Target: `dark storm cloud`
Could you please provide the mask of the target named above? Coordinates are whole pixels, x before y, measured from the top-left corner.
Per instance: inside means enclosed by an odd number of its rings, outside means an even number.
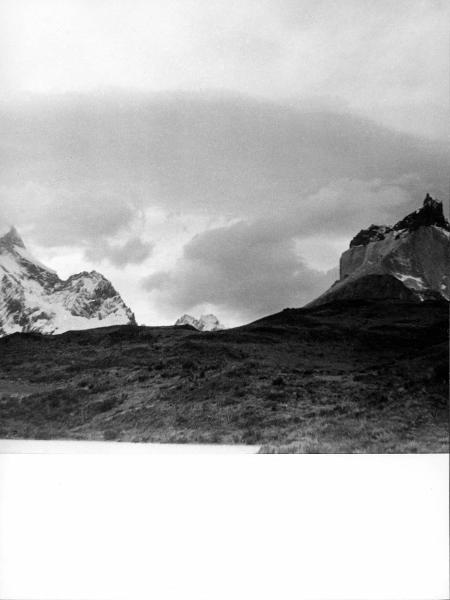
[[[67,245],[81,248],[92,262],[106,260],[117,266],[140,263],[150,256],[152,245],[133,231],[145,221],[145,210],[156,207],[181,218],[239,219],[241,223],[201,234],[185,247],[184,257],[170,273],[150,275],[145,288],[158,288],[162,303],[185,310],[201,302],[215,303],[249,317],[286,306],[303,304],[322,291],[332,278],[307,267],[296,251],[305,239],[321,235],[332,239],[351,236],[371,223],[391,223],[419,205],[427,191],[443,198],[446,190],[447,154],[439,143],[393,132],[355,116],[302,110],[247,98],[180,94],[131,97],[119,94],[101,98],[67,97],[19,106],[0,115],[0,153],[4,163],[0,214],[2,221],[26,227],[35,243],[51,246]]]
[[[142,286],[146,290],[157,294],[156,298],[178,310],[192,310],[199,304],[207,302],[238,315],[244,320],[279,310],[287,306],[300,306],[315,298],[338,278],[336,256],[336,268],[325,273],[308,267],[301,256],[302,242],[314,239],[322,240],[344,237],[349,241],[360,229],[372,223],[386,224],[394,222],[408,210],[410,197],[401,186],[405,180],[383,183],[378,180],[363,182],[355,180],[339,180],[304,198],[300,205],[281,211],[274,210],[273,216],[260,218],[250,222],[238,222],[229,226],[212,229],[197,235],[184,248],[184,255],[172,271],[161,271],[143,279]],[[408,184],[414,186],[414,181],[408,178]]]
[[[85,230],[103,226],[99,218],[103,214],[105,227],[112,232],[131,219],[131,213],[151,205],[173,211],[237,217],[272,214],[274,209],[286,210],[300,203],[304,197],[339,179],[392,181],[404,177],[403,189],[416,194],[405,176],[418,178],[432,192],[442,195],[446,189],[447,155],[442,145],[396,133],[351,115],[305,111],[251,99],[211,96],[205,99],[199,95],[162,95],[130,97],[118,95],[94,99],[67,97],[23,105],[0,114],[0,157],[3,162],[3,189],[6,194],[26,182],[41,189],[41,196],[28,201],[22,197],[23,218],[33,211],[32,202],[39,202],[47,219]],[[411,205],[419,200],[414,196]]]
[[[329,286],[337,277],[336,271],[324,273],[308,268],[297,254],[294,237],[284,237],[281,232],[272,230],[268,222],[259,222],[252,225],[240,223],[199,234],[185,246],[184,256],[173,271],[156,273],[143,280],[142,284],[145,290],[159,292],[158,299],[169,303],[175,310],[192,310],[197,304],[210,303],[223,310],[232,311],[244,320],[261,316],[287,306],[300,306],[312,299]]]
[[[134,220],[140,217],[139,207],[122,194],[118,194],[113,185],[103,185],[91,190],[84,181],[70,187],[56,183],[54,186],[29,181],[24,184],[17,182],[13,185],[3,184],[0,188],[0,219],[13,223],[20,227],[32,227],[32,237],[38,243],[45,246],[66,246],[83,247],[96,244],[99,240],[113,237],[121,231],[126,230]]]

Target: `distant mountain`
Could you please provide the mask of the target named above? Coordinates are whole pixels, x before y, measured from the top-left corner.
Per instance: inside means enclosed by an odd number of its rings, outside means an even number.
[[[68,330],[85,329],[103,326],[135,323],[134,315],[108,280],[96,271],[78,273],[71,276],[65,281],[60,279],[56,273],[38,261],[27,251],[23,242],[14,227],[0,238],[0,336],[18,332],[27,332],[34,331],[48,334],[61,333]]]
[[[336,300],[355,299],[397,299],[419,301],[434,298],[450,299],[449,281],[450,251],[450,224],[444,217],[442,203],[427,194],[422,207],[399,221],[392,227],[384,225],[372,225],[367,229],[362,230],[351,240],[349,249],[342,254],[340,261],[340,279],[327,291],[308,305],[313,306]]]
[[[216,316],[212,314],[203,315],[198,319],[186,314],[181,317],[175,322],[175,326],[180,326],[187,325],[191,326],[200,331],[214,331],[223,330],[224,326],[220,323]]]

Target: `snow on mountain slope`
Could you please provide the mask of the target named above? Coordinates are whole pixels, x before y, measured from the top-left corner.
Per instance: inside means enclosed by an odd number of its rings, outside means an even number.
[[[64,281],[60,279],[56,273],[38,261],[27,251],[23,242],[14,227],[7,234],[0,237],[0,336],[18,332],[36,331],[48,334],[59,333],[74,329],[84,329],[114,325],[135,323],[134,315],[108,280],[97,271],[77,273]]]
[[[199,321],[199,329],[203,331],[215,331],[224,329],[224,326],[221,324],[216,316],[212,314],[208,314],[206,315],[201,315]]]
[[[224,329],[224,327],[219,321],[214,314],[203,315],[198,319],[186,314],[181,317],[175,322],[175,326],[189,325],[200,331],[216,331]]]
[[[197,329],[199,328],[199,320],[192,316],[185,313],[182,317],[178,318],[174,325],[177,326],[181,326],[188,325]]]
[[[450,300],[449,278],[450,264],[450,225],[444,217],[442,203],[427,195],[421,208],[408,215],[392,227],[372,225],[367,229],[359,232],[350,243],[350,248],[342,254],[340,261],[340,279],[326,292],[309,305],[321,304],[336,299],[360,297],[364,290],[365,297],[379,297],[380,291],[372,288],[382,281],[385,294],[399,294],[399,287],[388,284],[388,279],[367,278],[376,275],[392,276],[413,293],[412,298],[421,301],[429,297],[441,297]],[[364,286],[358,281],[364,277]]]

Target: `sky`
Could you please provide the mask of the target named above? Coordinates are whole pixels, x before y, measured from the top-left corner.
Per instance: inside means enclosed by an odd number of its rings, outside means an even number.
[[[213,312],[227,326],[240,324],[287,307],[301,306],[321,293],[337,278],[338,259],[358,230],[374,223],[392,223],[419,206],[427,192],[448,201],[448,118],[449,72],[448,3],[440,0],[339,0],[0,0],[0,230],[14,224],[34,254],[63,277],[82,270],[96,269],[107,276],[143,324],[170,324],[181,314]]]

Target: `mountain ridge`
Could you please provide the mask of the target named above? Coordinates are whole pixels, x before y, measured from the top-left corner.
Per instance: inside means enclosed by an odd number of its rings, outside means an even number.
[[[33,331],[47,334],[60,333],[72,329],[83,329],[116,324],[135,324],[135,318],[109,280],[97,271],[75,273],[64,280],[60,279],[56,272],[41,263],[30,254],[15,227],[11,227],[7,233],[0,237],[0,336],[12,333]]]

